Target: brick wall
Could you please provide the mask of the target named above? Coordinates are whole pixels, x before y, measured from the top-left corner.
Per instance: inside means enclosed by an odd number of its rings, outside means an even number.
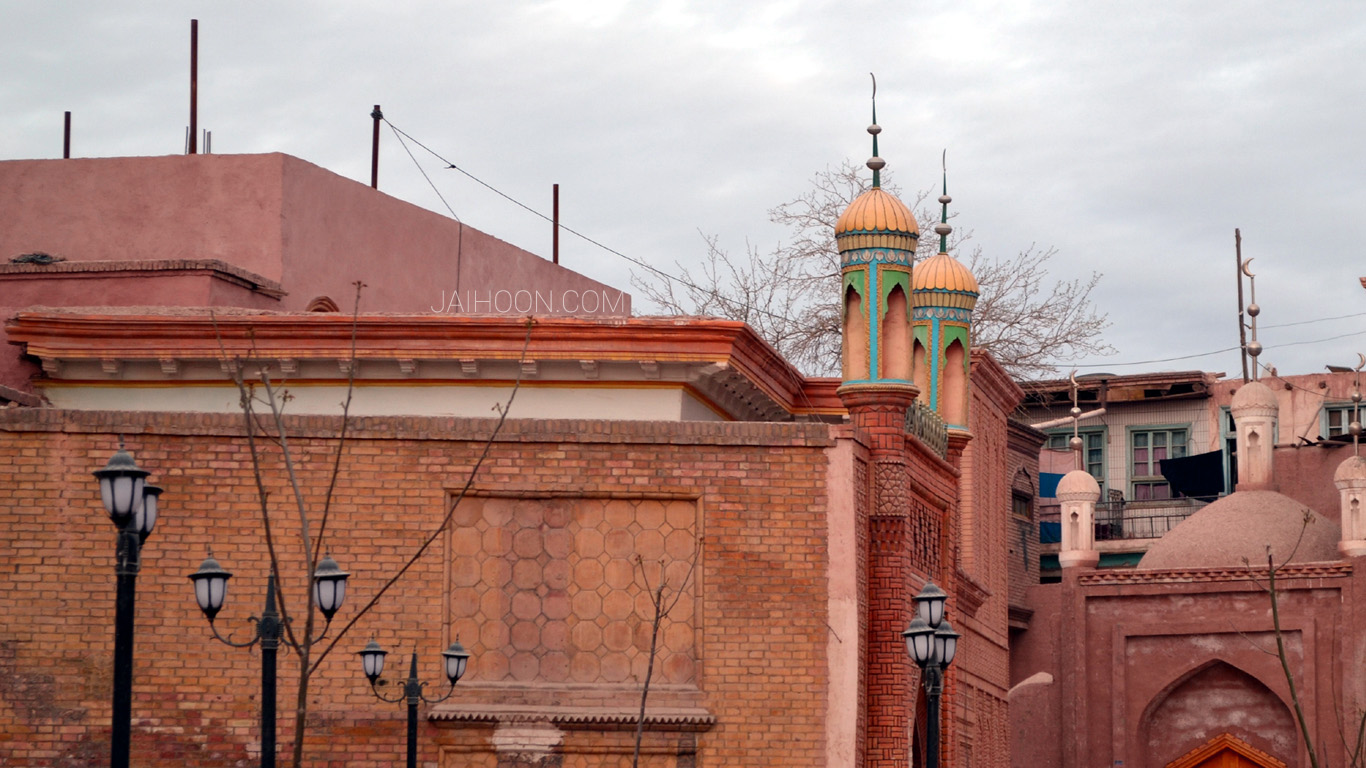
[[[822,425],[510,421],[492,449],[457,522],[323,662],[311,691],[310,765],[381,766],[399,758],[403,743],[403,710],[372,699],[353,654],[373,636],[390,650],[389,673],[403,674],[409,652],[418,650],[422,678],[437,683],[439,651],[457,635],[475,656],[456,696],[437,710],[468,714],[501,696],[549,694],[571,709],[581,693],[638,691],[645,610],[623,569],[636,555],[679,560],[701,554],[686,600],[665,625],[652,702],[694,699],[716,719],[710,730],[651,728],[647,765],[818,765],[824,754],[826,458],[831,429]],[[0,763],[82,765],[103,760],[107,750],[112,642],[114,529],[102,515],[91,471],[104,465],[123,433],[139,464],[164,488],[161,521],[145,549],[138,591],[133,757],[137,765],[239,765],[257,761],[258,654],[212,642],[185,580],[209,550],[235,574],[218,628],[241,633],[261,606],[267,562],[259,505],[238,416],[7,409],[0,412],[0,487],[8,492],[9,550],[0,571]],[[352,573],[347,602],[335,623],[344,625],[439,521],[446,503],[464,483],[493,421],[420,418],[355,418],[330,516],[325,549]],[[423,719],[420,736],[424,759],[447,765],[498,765],[491,723],[458,718],[438,724]],[[270,514],[290,610],[297,610],[304,581],[293,505],[282,464],[271,447],[264,464]],[[299,416],[288,420],[315,535],[338,419]],[[620,765],[632,741],[614,728],[567,731],[564,765]],[[282,654],[279,703],[281,754],[292,739],[290,717],[298,658]],[[524,572],[530,562],[540,570],[541,585]]]

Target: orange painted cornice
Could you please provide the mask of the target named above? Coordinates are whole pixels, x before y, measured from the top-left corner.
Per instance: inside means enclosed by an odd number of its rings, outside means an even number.
[[[843,408],[833,394],[835,380],[807,379],[744,323],[729,320],[690,318],[626,318],[534,317],[528,343],[527,318],[512,316],[474,316],[370,314],[355,318],[343,313],[299,313],[178,311],[113,313],[64,310],[30,310],[17,314],[4,325],[11,342],[22,345],[29,356],[65,360],[123,360],[256,358],[349,359],[353,332],[357,360],[520,360],[525,341],[527,360],[643,361],[697,363],[726,367],[743,377],[793,413],[843,413]]]

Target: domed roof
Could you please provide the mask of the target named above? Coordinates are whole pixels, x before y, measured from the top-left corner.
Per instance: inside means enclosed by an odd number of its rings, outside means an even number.
[[[1355,454],[1340,463],[1334,475],[1334,482],[1341,488],[1345,483],[1357,487],[1366,484],[1366,458]]]
[[[1072,470],[1064,475],[1059,481],[1055,493],[1056,497],[1062,499],[1066,496],[1070,496],[1075,494],[1088,496],[1093,501],[1099,499],[1100,489],[1097,481],[1090,473],[1083,470]]]
[[[972,310],[976,303],[980,290],[976,279],[967,268],[947,253],[941,252],[915,266],[913,273],[913,297],[915,306],[950,307]]]
[[[907,206],[893,195],[878,187],[873,187],[859,195],[840,216],[835,227],[836,237],[847,234],[895,233],[918,238],[919,228],[915,218]]]
[[[1231,400],[1230,409],[1234,411],[1250,408],[1265,409],[1278,409],[1278,402],[1274,393],[1268,386],[1260,381],[1251,381],[1239,388]]]
[[[965,266],[948,254],[941,252],[923,262],[915,268],[913,290],[942,290],[978,294],[980,289],[975,277]]]
[[[1273,491],[1255,490],[1236,492],[1201,509],[1179,524],[1154,544],[1139,562],[1138,568],[1166,570],[1252,566],[1265,565],[1268,546],[1278,564],[1287,560],[1296,563],[1334,561],[1340,559],[1336,547],[1341,534],[1338,525],[1285,495]]]

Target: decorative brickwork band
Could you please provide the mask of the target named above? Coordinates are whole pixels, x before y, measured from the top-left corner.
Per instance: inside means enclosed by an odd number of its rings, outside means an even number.
[[[868,766],[906,766],[909,753],[908,725],[911,701],[911,663],[900,634],[910,615],[908,580],[911,575],[909,545],[910,517],[903,512],[896,514],[875,514],[870,521],[872,551],[869,593],[870,609],[868,643],[869,672],[868,687]],[[879,476],[892,473],[880,471]]]

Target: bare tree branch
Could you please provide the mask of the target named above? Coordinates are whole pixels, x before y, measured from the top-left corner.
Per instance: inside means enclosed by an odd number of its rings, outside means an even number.
[[[465,499],[506,420],[521,385],[520,371],[506,402],[495,406],[500,416],[458,495],[449,502],[440,524],[425,538],[409,558],[323,647],[326,630],[315,638],[314,595],[311,578],[324,551],[323,540],[341,470],[349,424],[349,412],[354,393],[360,293],[364,285],[358,282],[352,320],[351,357],[346,394],[342,404],[342,422],[331,464],[316,537],[311,537],[309,509],[299,475],[299,459],[289,440],[285,411],[289,396],[271,377],[269,366],[256,353],[253,334],[247,358],[230,356],[215,315],[210,313],[222,358],[238,390],[254,480],[257,488],[260,513],[286,645],[298,654],[300,669],[296,699],[292,766],[302,765],[310,679],[341,639],[428,550],[432,544],[448,527],[461,500]],[[269,513],[270,494],[265,485],[265,468],[258,438],[264,438],[276,446],[294,498],[307,582],[306,614],[302,633],[296,634],[290,615]],[[522,357],[528,348],[535,320],[528,317]],[[247,382],[245,371],[255,368],[261,382]],[[268,422],[257,409],[258,404],[269,411]],[[322,648],[315,658],[310,659],[315,646]]]
[[[769,211],[770,221],[789,227],[790,239],[765,254],[748,243],[742,256],[724,250],[715,235],[702,235],[706,251],[694,265],[676,264],[680,280],[669,280],[657,274],[632,274],[631,284],[666,313],[724,317],[748,323],[801,370],[814,375],[835,375],[840,365],[840,259],[834,239],[834,226],[839,216],[870,184],[862,168],[847,161],[815,174],[809,189]],[[974,347],[987,350],[1015,377],[1033,377],[1056,370],[1059,364],[1089,355],[1114,352],[1100,337],[1110,323],[1091,301],[1091,294],[1101,277],[1099,273],[1071,280],[1050,281],[1047,264],[1057,251],[1032,244],[1012,257],[990,258],[974,247],[964,259],[982,288],[973,319]],[[920,192],[911,205],[921,223],[939,220],[930,192]],[[973,233],[959,230],[951,236],[950,251],[962,258]],[[926,258],[938,250],[937,238],[923,237],[917,257]],[[884,188],[896,194],[887,171],[883,171]]]
[[[653,611],[651,630],[651,641],[647,659],[647,668],[642,687],[640,704],[634,740],[632,768],[638,768],[643,738],[647,702],[653,675],[653,671],[658,649],[657,640],[663,620],[668,617],[681,598],[688,583],[691,579],[700,553],[695,551],[687,570],[674,592],[671,600],[665,598],[665,592],[668,582],[665,563],[661,558],[659,562],[660,568],[659,583],[657,589],[651,585],[643,560],[638,554],[636,558],[636,563],[647,594],[650,598]]]

